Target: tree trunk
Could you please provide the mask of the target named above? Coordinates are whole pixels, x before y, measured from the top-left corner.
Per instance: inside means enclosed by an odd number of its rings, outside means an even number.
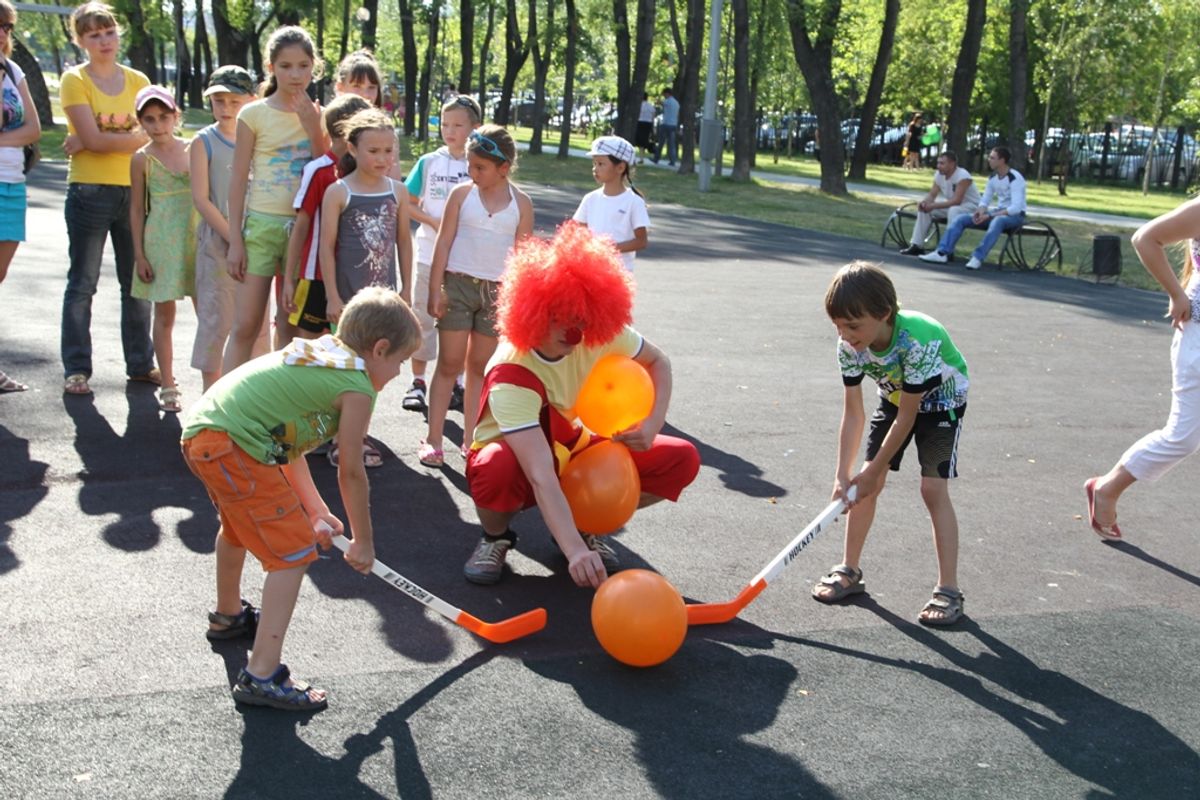
[[[203,91],[208,77],[212,71],[212,55],[208,39],[203,0],[195,0],[195,7],[196,15],[193,48],[193,92],[198,96],[193,102],[194,107],[203,107]]]
[[[961,162],[967,155],[967,143],[970,120],[970,103],[975,84],[980,49],[986,14],[986,0],[968,0],[968,14],[952,83],[951,103],[947,121],[947,133],[945,137],[947,148],[957,153]]]
[[[865,172],[870,150],[871,141],[874,135],[876,120],[893,48],[900,7],[900,0],[887,0],[885,10],[885,19],[878,48],[861,114],[860,125],[849,170],[849,179],[865,179]],[[920,142],[911,142],[908,148],[920,150]]]
[[[52,105],[49,92],[40,67],[36,58],[27,48],[21,38],[15,36],[11,39],[13,47],[11,58],[21,69],[25,73],[27,85],[37,113],[39,121],[43,130],[54,128],[55,124],[53,120]]]
[[[847,194],[844,172],[844,158],[839,101],[832,75],[832,49],[841,8],[841,0],[827,0],[821,9],[815,41],[810,39],[807,16],[808,12],[806,0],[788,0],[788,15],[795,60],[803,75],[818,123],[820,145],[821,191],[842,197]]]
[[[440,29],[441,7],[444,0],[433,0],[432,5],[427,8],[428,20],[428,34],[426,51],[420,79],[420,95],[419,126],[417,132],[418,141],[426,141],[428,137],[429,120],[431,103],[430,89]]]
[[[748,0],[731,0],[733,19],[734,63],[734,116],[733,127],[734,163],[730,178],[736,181],[748,181],[750,176],[751,147],[754,139],[755,117],[750,88],[750,62],[749,53],[750,25]]]
[[[484,35],[480,51],[479,82],[479,105],[486,116],[487,110],[487,71],[490,54],[490,50],[495,28],[495,15],[496,5],[495,0],[487,0],[487,21]]]
[[[405,87],[404,108],[404,131],[406,135],[412,135],[415,129],[416,119],[416,95],[419,76],[418,57],[415,40],[413,7],[409,0],[397,0],[403,45],[404,82]]]
[[[1027,18],[1030,0],[1010,0],[1009,52],[1010,56],[1010,104],[1008,126],[1008,139],[1012,157],[1011,166],[1024,174],[1026,166],[1027,152],[1025,141],[1028,94],[1028,51]]]
[[[457,89],[460,94],[469,94],[473,75],[475,4],[474,0],[463,0],[460,4],[460,51],[461,67],[457,84]]]
[[[245,67],[249,67],[249,44],[246,32],[233,26],[229,19],[227,0],[212,0],[212,13],[214,28],[214,36],[217,43],[219,65],[235,64]],[[263,77],[260,73],[256,73],[259,78]]]
[[[634,62],[624,94],[619,95],[618,117],[616,128],[618,134],[632,142],[636,137],[636,125],[645,88],[645,81],[648,74],[655,28],[655,0],[639,0],[636,27],[636,48]]]
[[[511,102],[516,80],[529,55],[531,47],[532,32],[536,23],[534,17],[529,20],[530,30],[522,37],[515,0],[506,0],[505,68],[502,80],[500,101],[495,114],[495,121],[501,125],[508,125],[512,121]]]
[[[570,137],[572,125],[574,97],[573,93],[576,69],[576,50],[578,39],[578,16],[575,0],[565,0],[565,5],[567,18],[566,29],[567,37],[564,68],[563,110],[560,125],[560,140],[557,155],[558,159],[565,159],[569,157]]]
[[[351,0],[343,0],[342,15],[342,27],[341,31],[338,62],[341,63],[348,54],[350,24],[350,12]]]
[[[141,0],[125,0],[117,5],[117,11],[123,11],[129,25],[124,36],[126,43],[126,53],[130,66],[146,74],[152,82],[157,82],[157,73],[155,51],[155,43],[147,28],[147,22]]]
[[[681,58],[682,67],[673,87],[676,97],[680,103],[680,119],[679,142],[680,158],[678,174],[695,174],[696,110],[699,103],[699,80],[705,22],[706,3],[702,0],[687,0],[687,17],[685,24],[686,49]]]
[[[362,0],[362,8],[368,12],[368,16],[363,22],[361,36],[361,46],[365,49],[372,51],[376,50],[377,42],[378,0]]]
[[[191,81],[191,59],[188,47],[184,28],[183,11],[183,0],[173,0],[173,18],[175,30],[176,60],[176,89],[175,94],[177,106],[182,109],[191,104],[185,96],[189,92]]]
[[[534,71],[535,75],[532,132],[528,153],[541,155],[546,102],[546,88],[548,73],[557,37],[554,22],[554,11],[557,0],[549,0],[546,4],[546,17],[544,43],[538,35],[536,24],[531,27],[531,37],[533,44]],[[536,19],[536,0],[530,0],[530,9],[531,19]]]
[[[620,117],[625,113],[623,109],[625,98],[629,90],[631,83],[630,61],[631,57],[631,42],[628,21],[627,0],[613,0],[617,75],[616,102],[618,115],[617,130],[620,130],[621,121]]]

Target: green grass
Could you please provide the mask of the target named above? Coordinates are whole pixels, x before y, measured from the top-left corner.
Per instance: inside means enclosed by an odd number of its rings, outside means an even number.
[[[1059,195],[1055,180],[1045,180],[1041,183],[1031,180],[1027,183],[1029,204],[1076,211],[1116,214],[1150,219],[1173,209],[1185,199],[1186,195],[1153,188],[1147,196],[1132,186],[1127,188],[1074,181],[1067,186],[1067,196]],[[933,181],[933,169],[911,171],[892,166],[868,164],[866,180],[854,182],[900,190],[915,197],[928,191]],[[768,151],[757,154],[756,170],[786,176],[820,179],[820,164],[810,156],[786,156]],[[591,140],[586,135],[572,134],[569,145],[574,149],[588,150]],[[544,138],[544,147],[553,152],[557,151],[559,136],[555,130]],[[513,128],[516,140],[527,142],[531,136],[530,128]],[[724,151],[722,160],[723,168],[732,170],[733,153]]]
[[[892,199],[857,192],[841,198],[830,196],[810,187],[759,180],[739,184],[726,177],[714,178],[707,193],[700,193],[696,176],[682,176],[666,170],[643,170],[636,175],[637,186],[646,196],[653,216],[655,203],[668,203],[800,228],[844,235],[878,244],[885,222],[897,203]],[[522,154],[515,179],[519,183],[550,185],[578,190],[580,195],[596,187],[590,171],[576,159],[560,161],[552,154],[534,155]],[[1089,224],[1055,220],[1053,226],[1063,245],[1063,274],[1074,275],[1089,253],[1093,234],[1100,233],[1129,234],[1128,229],[1110,229]],[[1140,288],[1157,289],[1157,285],[1143,270],[1134,268],[1123,273],[1122,283]],[[973,244],[982,236],[981,232],[967,231],[965,244]],[[998,258],[999,252],[994,250],[993,259]]]

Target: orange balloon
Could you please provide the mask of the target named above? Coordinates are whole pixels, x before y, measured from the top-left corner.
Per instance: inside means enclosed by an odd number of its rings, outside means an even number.
[[[585,533],[601,535],[615,532],[630,519],[637,507],[641,495],[640,478],[629,449],[620,443],[604,441],[587,448],[570,460],[560,476],[560,483],[572,512],[577,529]]]
[[[687,632],[687,615],[684,602],[680,594],[665,578],[649,570],[634,569],[621,572],[607,579],[595,593],[591,614],[594,632],[602,647],[615,659],[630,666],[645,667],[657,665],[669,659],[681,645]]]
[[[608,437],[646,419],[653,407],[654,399],[654,385],[646,369],[629,357],[618,355],[608,355],[598,361],[583,384],[576,400],[576,413],[587,428],[598,435]]]

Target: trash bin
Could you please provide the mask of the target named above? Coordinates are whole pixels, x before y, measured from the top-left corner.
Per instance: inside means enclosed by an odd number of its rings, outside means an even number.
[[[1098,277],[1114,277],[1120,275],[1121,269],[1120,236],[1109,234],[1095,234],[1093,238],[1093,258],[1092,271]]]

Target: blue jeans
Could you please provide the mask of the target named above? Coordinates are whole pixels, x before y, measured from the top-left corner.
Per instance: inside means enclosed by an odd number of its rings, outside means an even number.
[[[947,229],[937,247],[938,252],[948,255],[953,254],[956,243],[968,227],[982,230],[986,228],[986,234],[976,249],[972,252],[972,256],[982,263],[1002,233],[1024,224],[1026,214],[1022,212],[1015,215],[1004,215],[992,217],[986,224],[973,224],[972,215],[959,216]]]
[[[154,356],[150,333],[151,303],[130,296],[134,264],[134,253],[129,214],[130,187],[111,185],[71,183],[68,188],[64,211],[69,241],[69,268],[63,302],[61,333],[61,353],[65,375],[82,374],[91,377],[93,369],[90,327],[92,300],[97,288],[106,239],[111,235],[121,296],[121,332],[127,376],[147,375],[154,366]]]
[[[676,164],[678,153],[678,126],[660,124],[658,130],[658,139],[654,159],[656,163],[661,159],[664,144],[667,144],[668,160],[671,165]]]

